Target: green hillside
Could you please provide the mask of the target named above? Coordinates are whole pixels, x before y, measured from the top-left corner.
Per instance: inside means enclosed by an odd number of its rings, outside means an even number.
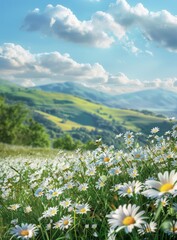
[[[64,82],[60,83],[53,83],[45,85],[32,87],[35,89],[39,89],[43,91],[49,92],[53,92],[69,94],[98,103],[105,105],[109,107],[129,109],[144,110],[150,111],[159,114],[163,114],[170,117],[173,116],[177,116],[177,110],[176,106],[177,100],[177,96],[176,92],[170,91],[169,90],[160,88],[148,89],[143,90],[134,92],[124,93],[116,95],[112,95],[104,92],[97,91],[96,89],[92,89],[75,82]]]
[[[62,130],[67,131],[73,130],[71,129],[73,128],[80,128],[84,126],[81,124],[79,124],[73,121],[68,120],[64,121],[60,118],[44,112],[36,110],[35,112],[40,114],[41,115],[45,118],[52,122],[62,129]],[[84,127],[89,130],[93,130],[95,128],[90,126],[85,125]]]
[[[103,131],[107,130],[116,134],[120,132],[122,129],[134,131],[138,131],[149,132],[151,128],[155,126],[159,126],[163,132],[169,128],[169,123],[163,118],[151,115],[147,115],[137,111],[112,108],[107,107],[103,105],[94,103],[71,95],[59,93],[52,93],[34,89],[29,89],[14,85],[1,81],[0,95],[4,97],[8,102],[21,102],[29,106],[37,120],[42,123],[48,128],[50,128],[49,125],[52,125],[51,129],[56,129],[58,128],[62,131],[70,131],[73,129],[84,128],[89,131],[96,129],[99,131],[103,130]]]

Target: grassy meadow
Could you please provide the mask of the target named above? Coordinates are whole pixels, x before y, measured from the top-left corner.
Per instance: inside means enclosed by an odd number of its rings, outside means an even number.
[[[146,145],[141,146],[136,137],[143,133],[134,133],[130,131],[117,135],[115,139],[121,139],[124,146],[120,149],[116,149],[112,146],[106,146],[99,138],[97,150],[91,151],[83,151],[79,149],[73,152],[68,152],[40,149],[10,147],[6,145],[0,145],[2,153],[0,160],[0,179],[1,183],[0,194],[0,240],[7,240],[20,239],[53,240],[67,239],[76,240],[90,240],[94,239],[107,240],[123,240],[154,239],[175,240],[177,235],[177,141],[177,125],[174,126],[162,135],[161,130],[156,126],[152,128],[146,140]]]

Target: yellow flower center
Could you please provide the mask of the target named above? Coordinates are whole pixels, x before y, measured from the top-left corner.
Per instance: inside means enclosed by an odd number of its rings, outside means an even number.
[[[135,157],[136,158],[140,158],[140,154],[136,154]]]
[[[104,160],[104,162],[109,162],[110,160],[110,158],[109,157],[105,157]]]
[[[177,231],[177,227],[173,227],[173,232],[176,233]]]
[[[160,192],[167,192],[172,189],[173,189],[173,185],[170,183],[165,183],[167,184],[163,184],[160,188]]]
[[[151,232],[151,228],[150,227],[146,227],[145,231],[146,233],[150,233]]]
[[[166,206],[166,202],[165,201],[161,201],[162,206]]]
[[[51,215],[55,215],[56,214],[56,210],[51,210]]]
[[[68,225],[69,221],[68,220],[64,220],[63,223],[64,225]]]
[[[51,195],[56,196],[58,195],[58,192],[54,191],[56,192],[52,192],[54,193]]]
[[[128,195],[129,194],[133,192],[132,191],[129,187],[127,190]]]
[[[122,222],[124,225],[130,225],[135,223],[136,222],[134,218],[130,216],[128,216],[124,218]]]
[[[81,208],[83,209],[80,209],[81,214],[82,213],[86,213],[86,209],[85,208]]]
[[[12,210],[16,210],[18,208],[16,206],[12,206]]]
[[[101,181],[100,183],[100,187],[104,187],[105,185],[105,183]]]
[[[22,230],[20,233],[21,236],[28,236],[29,235],[29,231],[27,230]]]

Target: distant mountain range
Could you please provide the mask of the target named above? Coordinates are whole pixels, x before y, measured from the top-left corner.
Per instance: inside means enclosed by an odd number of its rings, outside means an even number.
[[[37,89],[40,89],[47,92],[54,92],[70,94],[79,97],[89,100],[93,102],[100,103],[106,105],[110,107],[123,108],[129,109],[146,110],[151,111],[157,114],[163,114],[167,116],[177,116],[177,93],[160,88],[156,89],[151,89],[117,95],[113,95],[105,93],[89,88],[77,83],[69,82],[62,83],[54,83],[46,85],[34,87]]]

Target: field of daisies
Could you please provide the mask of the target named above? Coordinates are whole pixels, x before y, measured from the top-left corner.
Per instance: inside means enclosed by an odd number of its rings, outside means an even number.
[[[139,239],[168,240],[177,240],[177,124],[162,136],[158,127],[152,128],[145,144],[141,145],[136,138],[142,133],[134,134],[130,131],[116,136],[125,146],[121,149],[116,149],[112,146],[108,147],[102,143],[100,138],[97,142],[98,146],[96,150],[92,151],[83,151],[78,149],[76,152],[68,153],[60,151],[55,158],[36,158],[28,156],[15,158],[6,157],[0,161],[0,240],[25,239],[48,240],[72,239],[70,240],[90,240],[98,239],[103,240],[128,239],[135,240]]]

